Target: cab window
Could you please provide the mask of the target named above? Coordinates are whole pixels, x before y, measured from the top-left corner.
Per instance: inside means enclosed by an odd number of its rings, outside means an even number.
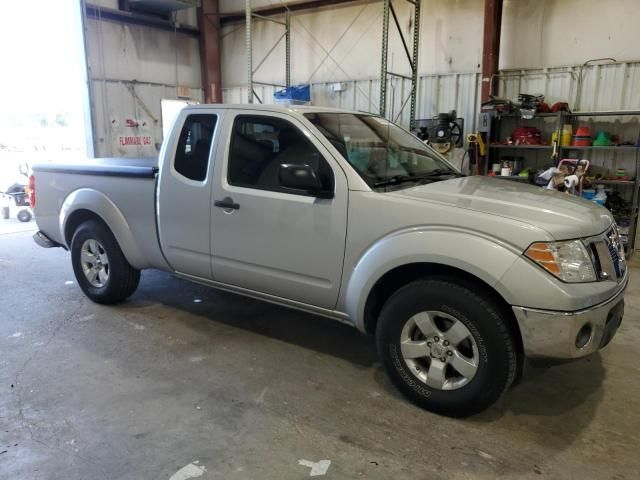
[[[274,117],[241,115],[235,118],[232,134],[228,165],[228,183],[233,185],[266,190],[292,192],[281,188],[279,181],[279,169],[282,164],[297,165],[306,165],[315,169],[321,181],[323,190],[333,191],[334,179],[332,170],[321,154],[306,136],[296,127],[288,121]]]
[[[212,141],[217,118],[216,115],[204,114],[192,114],[187,117],[183,125],[178,142],[174,163],[174,169],[181,175],[189,179],[196,181],[204,181],[207,175],[209,164],[209,159]]]

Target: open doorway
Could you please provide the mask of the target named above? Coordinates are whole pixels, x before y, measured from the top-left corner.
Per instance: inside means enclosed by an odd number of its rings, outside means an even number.
[[[27,184],[26,171],[34,163],[70,160],[92,154],[92,142],[87,141],[91,133],[87,115],[88,97],[80,0],[32,0],[28,2],[8,2],[3,5],[3,26],[0,30],[0,56],[4,66],[0,81],[0,192],[14,191]],[[24,206],[15,205],[4,195],[0,199],[3,214],[0,224],[17,223]],[[9,219],[5,219],[8,207],[10,207]],[[28,216],[21,214],[22,220]]]

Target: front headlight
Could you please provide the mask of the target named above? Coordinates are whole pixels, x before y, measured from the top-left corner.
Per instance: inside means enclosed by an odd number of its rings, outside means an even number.
[[[540,266],[561,280],[570,283],[593,282],[597,280],[597,278],[593,263],[583,243],[579,240],[571,240],[573,241],[553,242],[540,242],[532,244],[526,251],[525,255]]]

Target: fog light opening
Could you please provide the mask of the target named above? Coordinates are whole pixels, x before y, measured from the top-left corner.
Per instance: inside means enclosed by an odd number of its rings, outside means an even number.
[[[581,349],[588,345],[591,339],[593,331],[592,325],[586,322],[579,331],[576,337],[575,344],[577,348]]]

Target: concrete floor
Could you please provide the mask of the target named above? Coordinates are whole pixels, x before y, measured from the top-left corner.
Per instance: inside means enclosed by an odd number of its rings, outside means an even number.
[[[640,330],[639,268],[633,269],[625,319],[618,335],[606,350],[588,359],[546,370],[531,371],[527,380],[509,392],[501,402],[485,413],[465,421],[445,418],[417,409],[399,396],[387,380],[376,357],[373,341],[345,325],[184,282],[161,272],[145,272],[138,292],[125,305],[102,307],[87,300],[74,282],[68,254],[60,249],[44,250],[33,245],[28,232],[5,233],[0,236],[0,479],[32,479],[302,479],[310,476],[311,469],[298,461],[332,461],[324,478],[413,479],[577,478],[634,479],[640,475],[640,371],[638,357]]]

